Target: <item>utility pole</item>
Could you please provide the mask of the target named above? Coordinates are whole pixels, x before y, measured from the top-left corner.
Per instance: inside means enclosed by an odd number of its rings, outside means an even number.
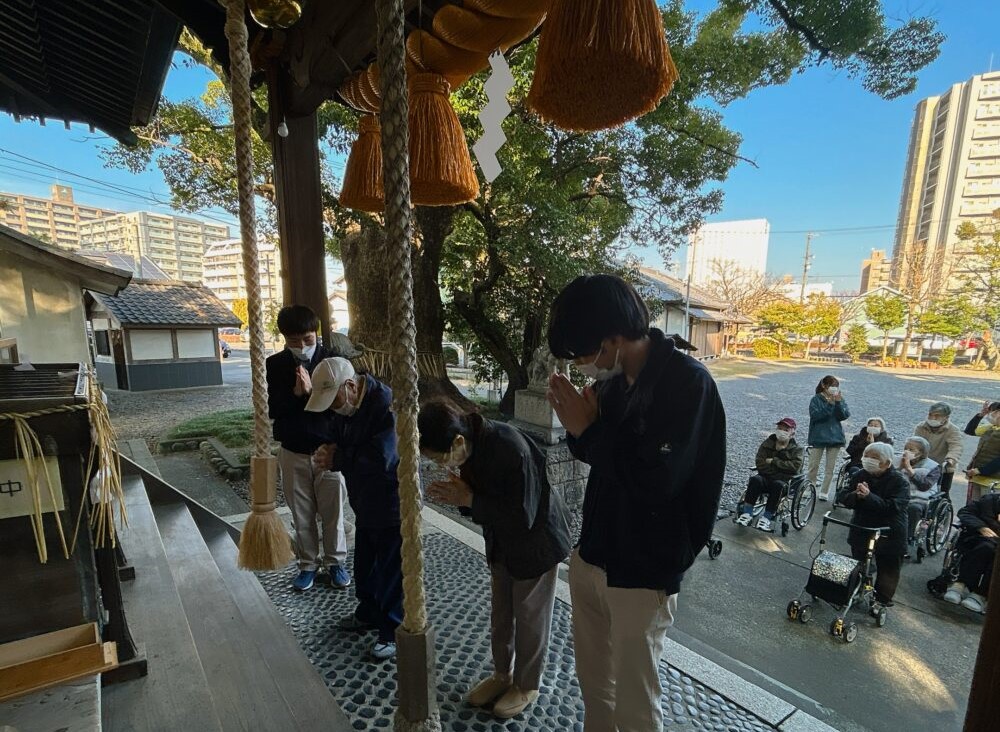
[[[807,235],[801,286],[800,293],[800,304],[805,302],[805,296],[806,286],[811,257],[810,254],[811,241],[817,235],[809,231]]]
[[[685,307],[685,330],[684,337],[690,344],[691,340],[691,329],[690,306],[690,299],[692,272],[690,268],[689,269],[686,286]]]

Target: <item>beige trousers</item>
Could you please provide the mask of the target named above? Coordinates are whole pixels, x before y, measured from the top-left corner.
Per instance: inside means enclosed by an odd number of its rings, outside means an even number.
[[[491,643],[495,669],[499,673],[512,674],[514,683],[523,691],[538,690],[547,654],[556,589],[558,565],[538,577],[527,579],[513,578],[501,563],[490,564],[492,584],[491,611]]]
[[[585,703],[585,732],[661,732],[663,724],[661,701],[663,691],[658,668],[667,629],[673,624],[678,595],[667,595],[664,591],[608,587],[606,574],[601,568],[585,563],[575,551],[570,561],[569,580],[573,609],[573,632],[577,674]]]
[[[809,454],[809,464],[808,473],[809,481],[816,487],[818,495],[829,497],[832,482],[836,474],[837,468],[837,460],[842,449],[841,447],[811,447]],[[825,457],[825,464],[822,488],[817,484],[818,475],[821,462]]]
[[[278,461],[286,503],[291,511],[296,554],[300,570],[315,571],[323,567],[345,565],[347,556],[347,540],[344,523],[344,509],[347,499],[346,483],[341,473],[314,469],[311,457],[280,448],[278,454]],[[316,519],[318,514],[322,527],[322,538]]]

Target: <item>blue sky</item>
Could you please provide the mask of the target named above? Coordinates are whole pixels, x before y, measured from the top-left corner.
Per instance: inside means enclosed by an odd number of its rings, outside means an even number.
[[[768,267],[773,274],[800,273],[807,229],[821,233],[812,245],[815,258],[810,276],[813,281],[834,281],[836,291],[857,288],[861,261],[873,247],[891,251],[910,124],[914,106],[921,98],[944,92],[949,85],[988,70],[992,52],[994,69],[1000,69],[1000,3],[992,0],[940,0],[936,2],[886,0],[890,15],[928,14],[936,17],[948,38],[939,59],[921,73],[916,93],[888,102],[862,90],[860,81],[824,67],[811,69],[779,87],[759,91],[723,110],[726,124],[743,135],[742,155],[756,161],[760,168],[740,163],[723,185],[725,204],[713,221],[765,217],[772,228]],[[31,122],[17,124],[8,116],[0,113],[0,190],[45,196],[54,181],[74,185],[78,201],[123,210],[150,209],[167,211],[168,191],[157,169],[137,176],[102,166],[98,151],[108,140],[77,125],[67,132],[61,122],[49,121],[45,128]],[[210,76],[204,71],[184,68],[178,63],[168,76],[164,94],[170,99],[197,96]],[[118,192],[43,166],[51,166],[126,188]],[[693,0],[691,7],[714,7],[714,0]],[[236,223],[223,212],[205,212],[213,218]],[[654,267],[664,264],[655,255],[644,255]],[[866,227],[866,231],[844,232],[835,229]],[[34,162],[12,156],[1,149],[32,158]]]

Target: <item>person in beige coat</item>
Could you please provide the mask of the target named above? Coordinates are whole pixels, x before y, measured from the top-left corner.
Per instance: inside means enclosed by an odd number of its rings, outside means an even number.
[[[959,462],[963,453],[962,432],[950,419],[952,409],[947,403],[939,402],[930,406],[927,419],[915,427],[914,434],[927,440],[931,448],[926,457],[942,466],[941,491],[947,493],[950,489],[955,467]]]

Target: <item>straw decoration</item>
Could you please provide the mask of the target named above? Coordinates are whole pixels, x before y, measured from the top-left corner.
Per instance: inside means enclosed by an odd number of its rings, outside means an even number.
[[[654,0],[553,0],[540,36],[536,65],[528,103],[542,118],[568,130],[590,131],[615,127],[651,111],[670,90],[678,77],[666,40],[660,12]]]
[[[359,136],[353,145],[346,164],[339,202],[348,208],[375,213],[383,212],[384,206],[381,133],[378,117],[372,114],[367,114],[361,118]]]

